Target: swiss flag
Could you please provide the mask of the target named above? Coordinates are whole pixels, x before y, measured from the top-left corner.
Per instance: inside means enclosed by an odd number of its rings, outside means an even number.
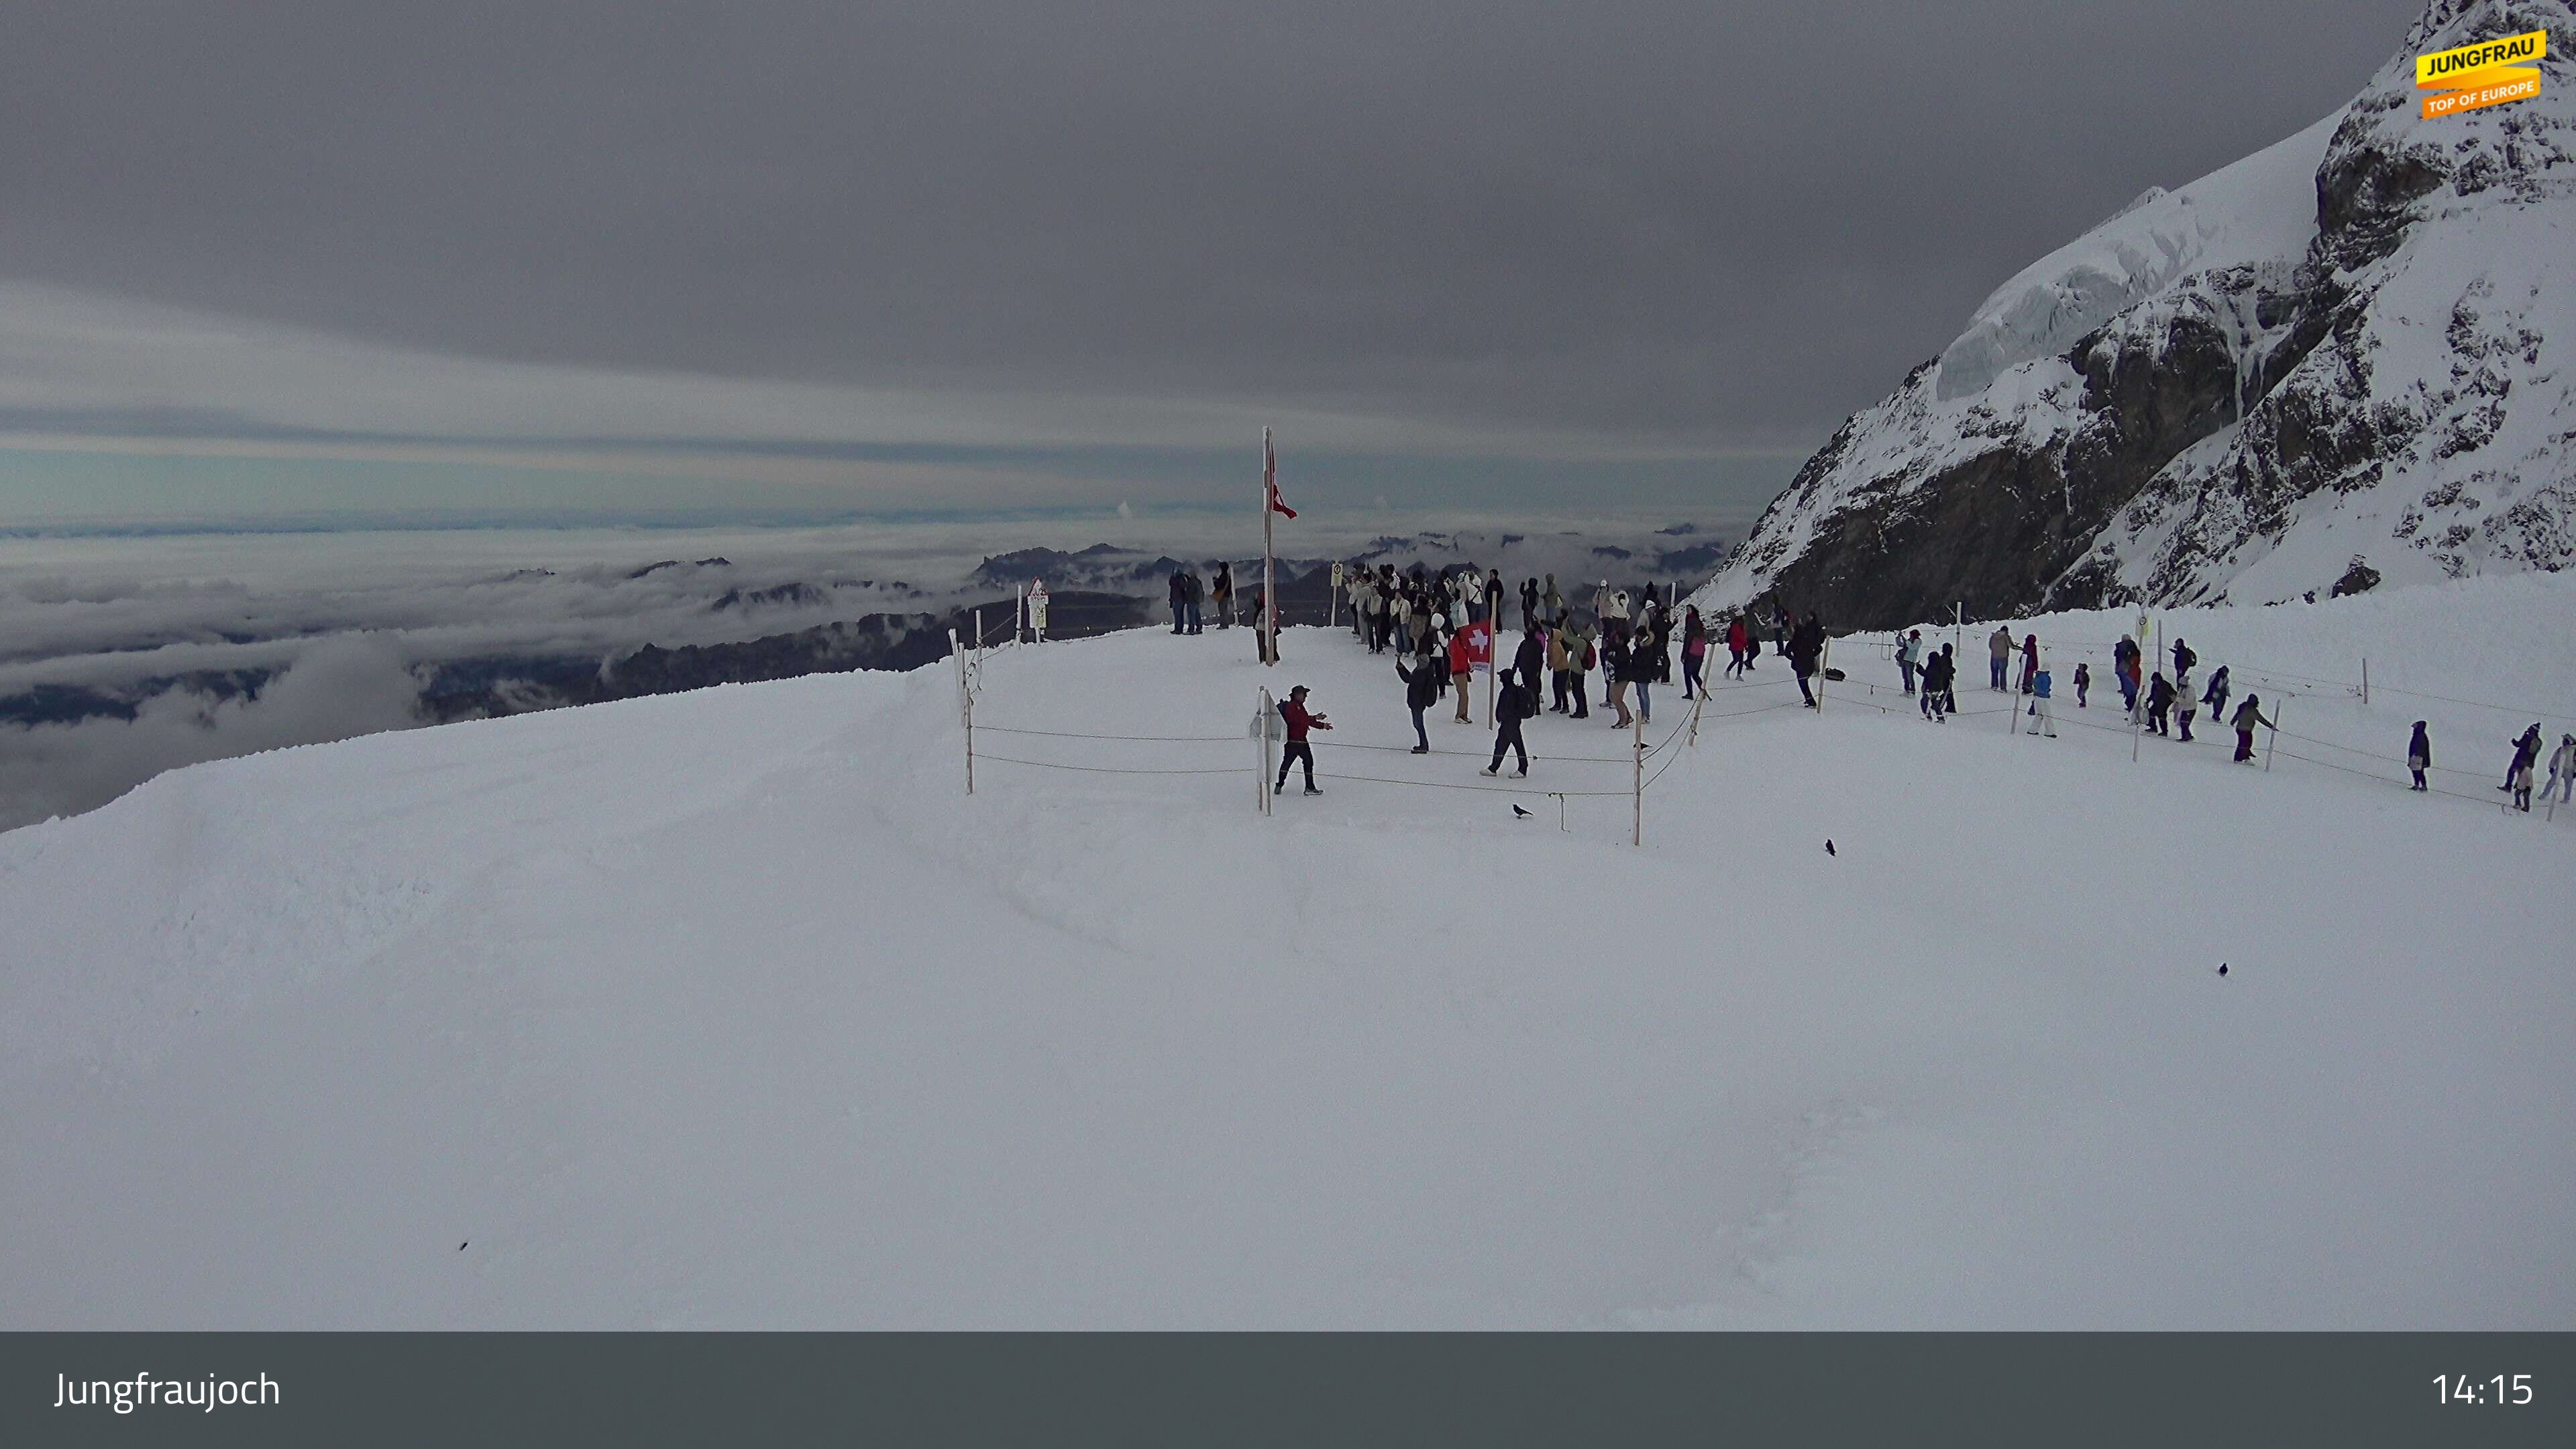
[[[1282,502],[1276,483],[1276,466],[1270,431],[1264,430],[1264,479],[1267,501],[1270,509],[1291,519],[1297,518],[1297,513]]]

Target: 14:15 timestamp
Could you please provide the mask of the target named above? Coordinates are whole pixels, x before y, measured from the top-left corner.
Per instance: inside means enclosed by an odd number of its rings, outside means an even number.
[[[2467,1375],[2436,1374],[2436,1385],[2442,1404],[2526,1405],[2532,1402],[2533,1392],[2529,1374],[2495,1375],[2482,1379],[2474,1379]]]

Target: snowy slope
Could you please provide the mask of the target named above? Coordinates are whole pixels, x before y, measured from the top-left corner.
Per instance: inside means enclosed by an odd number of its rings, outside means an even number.
[[[2000,286],[1938,359],[1915,370],[1889,399],[1856,415],[1810,460],[1700,597],[1723,609],[1772,593],[1850,624],[1884,625],[1959,603],[1984,615],[2142,599],[2159,603],[2280,600],[2315,591],[2563,567],[2576,559],[2576,357],[2576,70],[2566,61],[2576,30],[2567,0],[2435,0],[2352,103],[2294,136],[2176,191],[2149,195]],[[2413,55],[2534,28],[2553,34],[2540,98],[2460,115],[2420,119]]]
[[[2307,251],[2317,232],[2312,180],[2340,113],[2176,191],[2152,188],[2118,214],[2005,282],[1978,307],[1967,327],[1939,358],[1934,392],[1943,402],[1984,392],[2009,368],[2060,352],[2137,302],[2164,292],[2184,276],[2239,267],[2287,268]]]
[[[1336,1325],[2576,1327],[2576,1141],[2565,1129],[2576,1005],[2557,900],[2576,817],[2499,816],[2484,780],[2445,777],[2471,804],[2284,758],[2267,774],[2223,764],[2224,751],[2071,726],[2054,742],[2007,734],[1997,713],[1938,727],[1892,712],[1865,639],[1836,644],[1853,677],[1817,716],[1790,707],[1777,661],[1719,697],[1700,741],[1654,758],[1644,850],[1632,849],[1618,734],[1549,716],[1533,786],[1606,794],[1503,796],[1466,754],[1408,755],[1397,681],[1342,634],[1294,630],[1282,678],[1316,686],[1329,794],[1255,814],[1244,725],[1262,672],[1237,634],[1134,633],[999,654],[985,668],[972,799],[948,671],[808,678],[354,740],[179,770],[90,815],[1,834],[0,1326]],[[2384,752],[2421,706],[2386,686],[2576,712],[2576,667],[2554,642],[2568,590],[2538,579],[2488,581],[2318,605],[2168,615],[2210,658],[2332,681],[2373,650],[2374,703],[2313,694],[2284,723]],[[2521,718],[2440,716],[2442,763],[2485,771]],[[2041,625],[2060,649],[2117,625],[2081,615]],[[1000,729],[1198,737],[1188,742],[1080,740]],[[1437,722],[1443,750],[1480,750],[1482,728]]]

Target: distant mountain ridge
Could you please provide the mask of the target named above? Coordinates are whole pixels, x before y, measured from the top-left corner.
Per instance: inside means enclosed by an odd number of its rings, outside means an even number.
[[[2484,573],[2562,569],[2576,554],[2576,91],[2576,18],[2566,0],[2434,0],[2354,101],[2312,127],[2183,188],[2155,190],[1999,287],[1941,356],[1916,368],[1889,398],[1845,421],[1699,594],[1717,608],[1775,596],[1848,627],[1886,627],[1947,613],[1955,602],[1977,616],[2122,603],[2248,602]],[[2423,119],[2411,69],[2414,55],[2536,29],[2551,33],[2541,97],[2464,114]]]

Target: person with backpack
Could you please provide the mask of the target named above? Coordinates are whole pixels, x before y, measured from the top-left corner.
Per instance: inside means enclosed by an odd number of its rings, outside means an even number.
[[[1597,662],[1590,625],[1576,625],[1570,616],[1559,627],[1559,634],[1565,638],[1565,650],[1568,666],[1568,694],[1571,704],[1571,718],[1579,720],[1588,718],[1588,675]]]
[[[2177,690],[2187,689],[2187,678],[2190,671],[2197,663],[2197,654],[2188,647],[2186,642],[2178,636],[2171,649]]]
[[[2226,705],[2232,690],[2228,666],[2222,665],[2214,670],[2207,689],[2202,693],[2202,703],[2208,706],[2213,721],[2226,717]]]
[[[1570,674],[1569,661],[1570,630],[1562,623],[1545,626],[1545,658],[1550,680],[1550,701],[1547,712],[1565,714],[1572,712],[1568,696]]]
[[[1533,618],[1525,623],[1523,636],[1515,651],[1514,666],[1527,690],[1532,707],[1526,717],[1534,717],[1538,711],[1537,703],[1540,698],[1540,678],[1546,655],[1542,625]]]
[[[1220,561],[1215,564],[1211,595],[1221,630],[1231,628],[1234,585],[1229,562]]]
[[[2513,742],[2514,752],[2509,762],[2505,783],[2499,786],[2499,790],[2512,789],[2515,776],[2519,773],[2526,776],[2523,790],[2529,789],[2527,777],[2531,766],[2537,758],[2543,737],[2541,725],[2535,721],[2524,733]]]
[[[2090,681],[2089,664],[2080,660],[2073,675],[2073,680],[2079,709],[2087,707]]]
[[[1440,694],[1441,666],[1427,651],[1414,656],[1410,665],[1399,658],[1394,671],[1407,687],[1406,699],[1412,722],[1417,734],[1417,744],[1409,752],[1426,755],[1430,750],[1423,712],[1436,704]]]
[[[1615,630],[1605,632],[1602,655],[1608,691],[1607,707],[1616,711],[1613,729],[1629,729],[1635,722],[1627,703],[1627,693],[1633,666],[1626,639]]]
[[[1522,721],[1536,712],[1537,694],[1516,674],[1508,675],[1498,692],[1494,708],[1497,727],[1492,761],[1484,772],[1488,777],[1498,774],[1506,749],[1516,754],[1515,778],[1526,778],[1530,761],[1522,735]],[[1524,637],[1534,644],[1535,634]]]
[[[2431,766],[2432,760],[2426,721],[2414,722],[2407,755],[2407,762],[2413,781],[2410,788],[2416,792],[2428,791],[2426,772]]]
[[[2025,733],[2053,738],[2058,737],[2053,724],[2051,671],[2042,663],[2032,673],[2030,678],[2031,690],[2031,722]]]
[[[1897,639],[1895,650],[1895,661],[1899,669],[1903,694],[1911,698],[1916,692],[1915,678],[1923,647],[1919,628]]]
[[[1287,727],[1287,739],[1273,793],[1282,793],[1292,765],[1302,762],[1305,780],[1304,794],[1311,796],[1323,794],[1315,783],[1314,758],[1308,736],[1310,728],[1329,731],[1332,727],[1323,715],[1309,712],[1304,702],[1309,690],[1302,684],[1292,688],[1288,699],[1279,705],[1279,712]]]
[[[1990,690],[2003,693],[2007,688],[2007,673],[2013,646],[2007,627],[1999,625],[1988,640],[1990,659]]]
[[[2114,653],[2115,679],[2123,695],[2124,709],[2134,717],[2138,710],[2138,661],[2140,657],[2139,645],[2129,636],[2124,634],[2115,646]]]
[[[2161,736],[2170,734],[2168,715],[2175,697],[2175,690],[2160,670],[2152,678],[2147,702],[2148,714],[2147,730]]]
[[[2259,712],[2259,696],[2249,692],[2232,717],[2231,724],[2237,735],[2237,745],[2234,759],[2235,763],[2253,763],[2254,729],[2258,726],[2277,729],[2276,725]]]
[[[1417,634],[1415,660],[1417,669],[1427,668],[1434,682],[1436,703],[1445,700],[1449,686],[1446,645],[1440,635],[1434,615]]]
[[[2576,797],[2576,733],[2562,734],[2562,741],[2549,757],[2547,786],[2540,791],[2540,798],[2545,804],[2555,791],[2561,803],[2570,803],[2572,797]]]

